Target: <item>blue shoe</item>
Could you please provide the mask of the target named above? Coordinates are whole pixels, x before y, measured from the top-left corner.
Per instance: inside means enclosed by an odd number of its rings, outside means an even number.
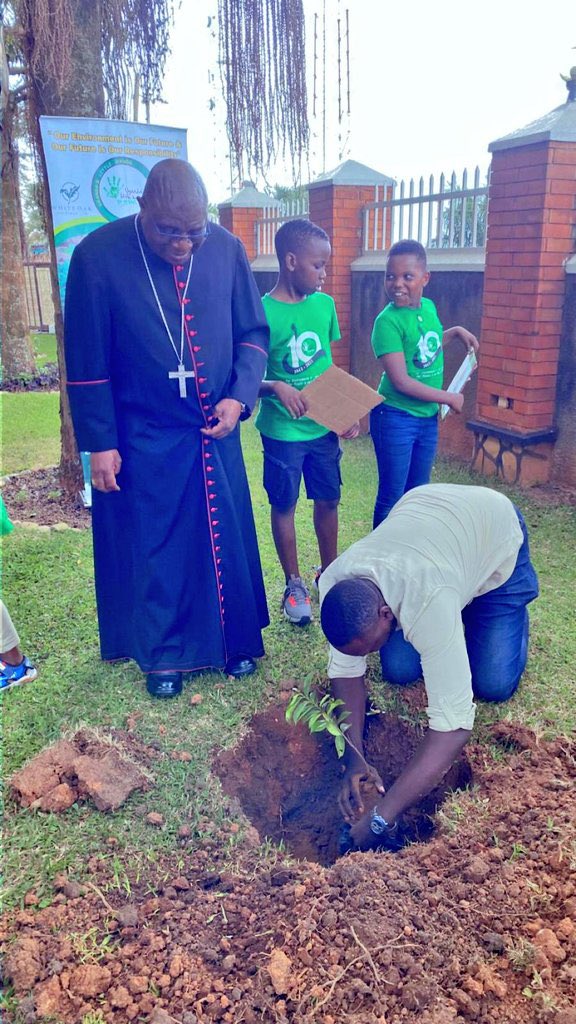
[[[0,660],[0,692],[22,684],[36,680],[38,675],[37,670],[26,656],[19,665],[15,666],[6,663]]]

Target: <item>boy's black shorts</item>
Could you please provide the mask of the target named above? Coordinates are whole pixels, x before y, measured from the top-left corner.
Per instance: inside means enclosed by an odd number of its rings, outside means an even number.
[[[340,470],[340,461],[342,454],[337,434],[332,431],[321,437],[305,441],[281,441],[262,435],[264,454],[263,482],[270,504],[282,511],[287,511],[297,504],[302,474],[304,477],[307,497],[312,500],[327,501],[339,501],[342,481]]]

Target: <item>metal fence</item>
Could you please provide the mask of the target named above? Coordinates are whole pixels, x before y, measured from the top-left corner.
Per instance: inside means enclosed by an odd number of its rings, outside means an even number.
[[[364,206],[362,217],[363,253],[385,252],[397,241],[403,238],[415,239],[429,249],[481,248],[485,246],[488,196],[488,181],[480,185],[480,171],[478,167],[474,171],[473,185],[468,187],[468,171],[463,172],[460,185],[454,171],[448,180],[443,173],[436,188],[434,178],[430,176],[427,190],[422,176],[419,180],[417,188],[412,178],[407,185],[404,181],[390,186],[375,186],[375,201]]]
[[[28,319],[30,331],[39,332],[46,332],[53,329],[55,319],[51,288],[50,261],[29,260],[24,262],[25,278],[25,290]]]
[[[309,215],[308,196],[304,198],[283,203],[276,206],[262,208],[262,216],[255,224],[255,243],[257,256],[275,255],[274,240],[276,232],[285,222],[299,218],[308,219]]]

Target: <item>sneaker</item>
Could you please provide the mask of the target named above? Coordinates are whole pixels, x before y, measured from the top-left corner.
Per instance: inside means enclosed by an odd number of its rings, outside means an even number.
[[[310,595],[306,586],[300,577],[293,577],[288,580],[282,601],[282,605],[284,616],[293,624],[299,626],[305,626],[311,623],[312,617]]]
[[[16,666],[10,665],[0,660],[0,691],[7,690],[15,686],[28,682],[34,681],[38,675],[37,669],[32,664],[27,657],[24,657],[22,662]]]

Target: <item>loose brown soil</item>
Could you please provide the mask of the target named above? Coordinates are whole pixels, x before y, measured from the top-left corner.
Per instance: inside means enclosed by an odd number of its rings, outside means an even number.
[[[75,803],[91,799],[99,811],[117,810],[135,790],[147,791],[153,787],[153,777],[147,766],[158,753],[137,741],[132,734],[118,730],[101,735],[90,729],[82,729],[68,739],[62,739],[41,752],[10,778],[9,786],[12,796],[23,807],[61,814]]]
[[[336,805],[341,776],[341,764],[334,755],[334,744],[329,736],[313,736],[304,728],[287,727],[283,709],[280,705],[252,718],[252,729],[238,749],[226,751],[215,763],[215,770],[222,782],[225,793],[238,800],[244,812],[260,835],[283,845],[288,853],[297,858],[312,860],[328,866],[338,857],[338,840],[343,821]],[[377,768],[386,787],[390,786],[411,756],[422,736],[414,727],[387,713],[369,718],[366,741],[366,757]],[[470,785],[472,773],[467,757],[463,756],[453,766],[442,783],[420,805],[405,816],[404,825],[408,840],[416,842],[429,838],[433,830],[432,816],[448,791]],[[365,792],[366,805],[377,797],[376,790]]]
[[[185,838],[172,858],[149,868],[149,877],[133,879],[130,899],[115,887],[106,856],[89,861],[89,879],[55,878],[53,905],[39,910],[34,892],[27,895],[24,908],[7,915],[4,925],[5,970],[19,1007],[9,1010],[7,1020],[80,1022],[89,1013],[112,1024],[135,1020],[163,1024],[287,1022],[298,1024],[465,1024],[469,1021],[504,1024],[576,1024],[576,742],[566,739],[540,744],[529,731],[499,726],[493,736],[502,746],[502,761],[489,761],[481,747],[469,750],[475,786],[445,804],[429,842],[408,846],[398,854],[351,854],[327,867],[313,861],[296,862],[284,856],[262,858],[255,849],[255,827],[247,828],[245,846],[231,869],[226,835],[187,855]],[[242,791],[252,790],[252,804],[285,809],[291,793],[307,794],[310,774],[323,770],[325,751],[319,756],[305,732],[283,724],[280,709],[272,708],[254,721],[254,733],[236,753]],[[268,773],[249,767],[250,757],[266,750],[275,767]],[[218,760],[226,788],[233,790],[233,760],[227,755]],[[337,763],[327,767],[333,786]],[[379,724],[377,746],[388,728]]]
[[[61,489],[57,468],[53,467],[44,469],[25,471],[5,477],[2,483],[2,495],[12,521],[34,523],[40,526],[54,526],[60,522],[76,528],[85,528],[91,526],[91,512],[83,506],[78,495],[68,496]]]

